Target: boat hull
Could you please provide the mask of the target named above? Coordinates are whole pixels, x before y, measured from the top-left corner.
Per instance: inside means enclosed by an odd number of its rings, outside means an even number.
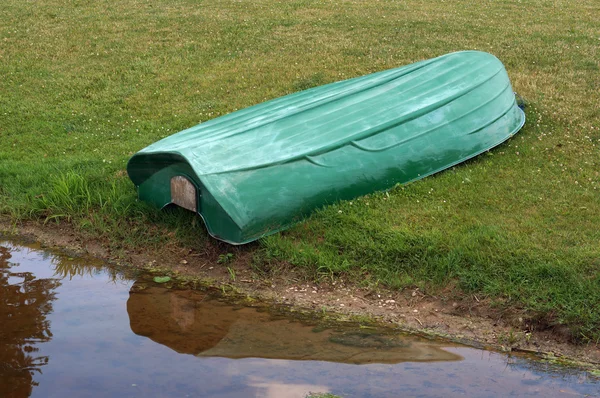
[[[496,146],[512,136],[524,125],[525,117],[517,105],[506,71],[498,59],[487,53],[470,51],[455,53],[410,65],[319,87],[273,100],[209,121],[166,138],[140,151],[129,160],[128,173],[138,188],[140,198],[161,207],[171,203],[196,203],[196,211],[202,216],[211,235],[228,243],[243,244],[283,229],[300,220],[315,209],[340,200],[350,199],[422,178],[462,162]],[[172,189],[174,177],[184,177],[196,190],[194,198],[173,196],[173,192],[190,192],[190,189]]]

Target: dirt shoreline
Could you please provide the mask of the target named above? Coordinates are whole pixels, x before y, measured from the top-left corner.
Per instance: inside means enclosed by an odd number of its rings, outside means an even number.
[[[595,369],[594,374],[600,369],[600,346],[596,344],[578,345],[569,341],[567,333],[559,327],[541,329],[539,325],[529,325],[526,314],[515,310],[510,313],[494,309],[489,301],[476,297],[457,296],[448,288],[449,295],[436,297],[424,294],[417,289],[395,292],[383,289],[369,290],[347,283],[341,279],[319,284],[307,282],[289,270],[267,279],[258,277],[249,265],[249,253],[242,252],[229,264],[219,264],[208,256],[180,246],[165,247],[160,250],[146,249],[135,252],[114,252],[97,240],[84,238],[67,224],[43,224],[28,222],[16,225],[0,220],[0,233],[36,240],[47,247],[100,258],[110,263],[135,267],[140,269],[159,268],[181,276],[197,278],[217,287],[228,286],[251,298],[289,306],[298,310],[332,314],[338,317],[353,317],[357,319],[368,319],[413,333],[429,336],[437,336],[450,341],[483,348],[532,354],[551,361]]]

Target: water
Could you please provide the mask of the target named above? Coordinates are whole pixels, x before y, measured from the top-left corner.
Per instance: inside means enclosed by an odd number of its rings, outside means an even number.
[[[392,331],[341,328],[325,329],[251,308],[242,308],[228,305],[201,291],[171,289],[143,278],[134,281],[96,262],[52,254],[39,249],[0,241],[0,397],[66,397],[304,397],[310,392],[329,392],[345,397],[384,397],[417,396],[427,397],[598,396],[600,384],[581,372],[567,372],[524,358],[405,336]]]

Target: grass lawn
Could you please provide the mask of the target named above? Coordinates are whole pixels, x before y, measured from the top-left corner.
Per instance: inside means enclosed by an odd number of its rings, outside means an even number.
[[[257,270],[274,263],[289,264],[304,269],[311,278],[343,276],[356,282],[396,289],[417,286],[433,294],[451,288],[455,293],[489,298],[496,305],[524,310],[542,325],[568,325],[575,340],[600,341],[600,7],[597,0],[455,1],[326,1],[298,0],[214,1],[185,0],[163,1],[4,0],[0,16],[0,214],[13,220],[34,219],[72,223],[82,235],[99,238],[124,249],[160,245],[173,240],[200,248],[217,244],[207,237],[199,219],[182,212],[157,212],[136,201],[135,191],[124,170],[129,156],[152,142],[203,121],[270,99],[317,85],[395,67],[458,50],[475,49],[494,53],[506,66],[514,88],[528,102],[526,125],[516,137],[488,153],[440,174],[396,189],[324,208],[300,225],[250,246]]]

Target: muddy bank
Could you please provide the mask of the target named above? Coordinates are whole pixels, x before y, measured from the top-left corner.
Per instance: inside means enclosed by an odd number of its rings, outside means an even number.
[[[134,252],[112,248],[105,242],[84,238],[68,225],[26,223],[15,226],[0,222],[0,230],[7,234],[17,235],[42,242],[46,246],[59,248],[78,254],[83,253],[102,258],[116,265],[134,267],[185,278],[202,280],[227,291],[254,299],[258,299],[280,304],[292,311],[312,311],[322,316],[342,318],[352,318],[358,321],[376,320],[419,335],[438,336],[469,345],[505,351],[515,351],[531,353],[555,361],[570,361],[583,362],[596,368],[600,367],[600,347],[594,344],[580,345],[571,343],[567,332],[559,326],[551,326],[527,323],[527,314],[516,309],[501,311],[492,307],[488,301],[475,296],[469,297],[459,295],[449,287],[443,295],[431,296],[417,290],[396,291],[365,289],[340,279],[316,284],[291,269],[282,269],[274,275],[258,275],[250,266],[251,250],[239,250],[231,261],[219,263],[219,253],[198,253],[191,249],[173,244],[156,249],[143,248]]]

